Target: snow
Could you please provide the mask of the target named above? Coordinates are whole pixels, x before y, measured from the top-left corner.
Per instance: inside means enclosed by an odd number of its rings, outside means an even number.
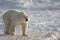
[[[60,0],[0,0],[0,40],[60,40]],[[16,9],[22,11],[26,11],[28,14],[29,16],[30,14],[31,20],[29,24],[29,25],[28,29],[29,27],[28,33],[28,37],[23,37],[22,34],[22,30],[20,26],[19,28],[19,24],[16,28],[16,34],[18,35],[14,36],[8,35],[4,35],[4,31],[5,25],[4,25],[2,17],[5,11],[10,10],[11,9]]]

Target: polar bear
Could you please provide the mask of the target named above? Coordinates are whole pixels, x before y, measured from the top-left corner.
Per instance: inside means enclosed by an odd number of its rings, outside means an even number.
[[[3,19],[5,26],[4,34],[12,35],[16,35],[15,31],[16,33],[16,25],[22,25],[22,29],[23,33],[22,34],[23,36],[27,36],[28,30],[28,24],[30,20],[30,18],[27,14],[27,13],[15,10],[10,10],[6,12],[3,14]]]

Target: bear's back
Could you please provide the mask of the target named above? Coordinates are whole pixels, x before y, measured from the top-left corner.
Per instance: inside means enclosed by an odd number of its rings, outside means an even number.
[[[19,11],[13,10],[8,10],[10,11],[6,11],[3,15],[4,16],[11,16],[13,14],[18,15],[16,14],[20,12]]]

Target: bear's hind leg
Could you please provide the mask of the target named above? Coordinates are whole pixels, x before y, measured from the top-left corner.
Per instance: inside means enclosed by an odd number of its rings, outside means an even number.
[[[6,35],[10,34],[8,33],[10,25],[11,22],[9,18],[5,17],[3,17],[4,22],[5,26],[4,33]]]
[[[15,30],[16,32],[16,28],[15,25],[11,24],[9,30],[9,35],[16,35]]]

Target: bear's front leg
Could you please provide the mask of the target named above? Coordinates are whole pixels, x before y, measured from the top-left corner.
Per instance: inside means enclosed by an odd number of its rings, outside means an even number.
[[[17,35],[15,33],[16,29],[15,25],[12,24],[9,29],[9,35]]]
[[[22,23],[22,26],[23,36],[28,36],[28,23]]]

